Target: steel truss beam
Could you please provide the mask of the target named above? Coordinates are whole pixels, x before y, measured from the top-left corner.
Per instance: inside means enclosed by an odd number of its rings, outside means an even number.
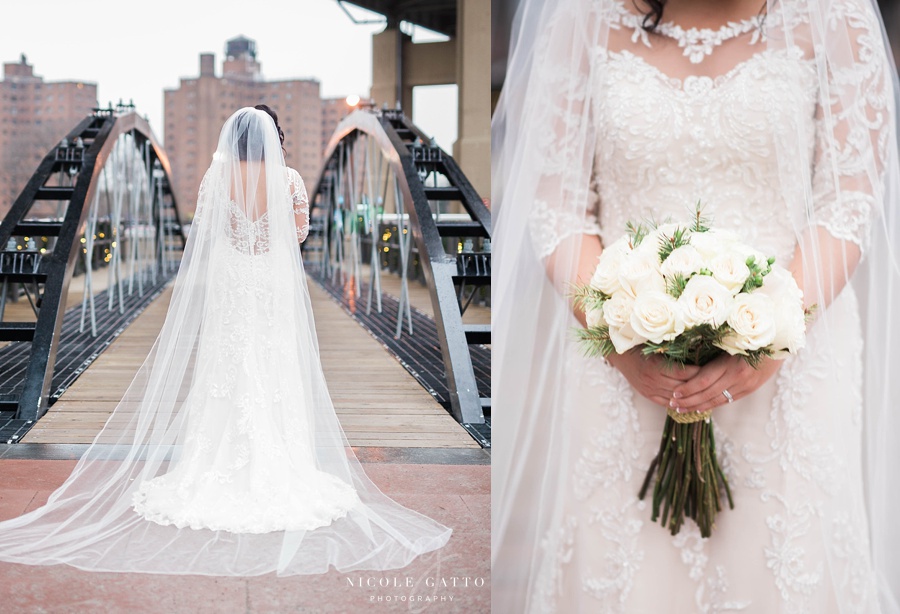
[[[15,411],[15,420],[38,420],[46,411],[69,285],[77,262],[83,258],[86,266],[85,299],[83,303],[82,328],[88,311],[93,317],[94,307],[91,292],[92,255],[97,228],[96,207],[103,190],[108,201],[111,197],[109,174],[121,171],[124,155],[135,167],[146,167],[147,187],[137,186],[123,175],[113,198],[109,243],[110,309],[117,294],[119,310],[125,288],[121,270],[122,243],[128,240],[132,264],[140,249],[152,259],[155,250],[157,264],[149,273],[155,282],[156,270],[171,266],[169,252],[184,248],[185,238],[169,181],[171,173],[167,157],[153,135],[147,122],[137,114],[119,109],[95,109],[94,113],[85,118],[45,156],[0,225],[0,341],[27,341],[32,345],[19,398],[0,400],[0,411]],[[152,240],[159,244],[157,251],[128,236],[129,212],[123,210],[121,194],[126,189],[132,191],[131,197],[139,199],[154,227]],[[36,321],[32,323],[2,322],[8,290],[17,284],[22,286],[35,311]],[[57,201],[57,217],[38,221],[28,217],[36,201]],[[46,237],[49,241],[46,248],[29,239],[23,247],[18,238]],[[124,140],[140,154],[115,147]],[[140,290],[143,277],[137,277]]]
[[[359,279],[360,241],[355,222],[350,229],[345,219],[357,220],[358,206],[366,209],[364,231],[372,234],[372,268],[366,310],[372,310],[371,289],[380,294],[380,258],[375,259],[378,228],[375,205],[393,197],[395,203],[401,266],[401,292],[396,335],[400,336],[405,319],[409,334],[413,334],[407,283],[411,246],[414,241],[432,303],[450,396],[450,413],[478,439],[485,439],[477,433],[485,428],[485,410],[490,409],[490,398],[479,396],[469,345],[490,343],[490,325],[463,325],[462,316],[476,290],[490,286],[490,256],[491,214],[452,157],[435,145],[398,110],[354,111],[339,124],[326,150],[325,163],[312,193],[314,224],[320,238],[304,248],[309,265],[318,265],[326,277],[332,279],[350,269],[350,276]],[[443,220],[438,202],[458,201],[468,215],[467,219]],[[464,240],[479,237],[484,246],[480,252],[462,248]],[[445,238],[457,238],[460,249],[446,249]],[[444,185],[429,185],[429,178],[441,175]],[[375,151],[381,153],[377,163],[372,160]]]

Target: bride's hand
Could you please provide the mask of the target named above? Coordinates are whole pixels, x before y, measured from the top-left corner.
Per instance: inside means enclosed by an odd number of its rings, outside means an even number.
[[[744,360],[737,356],[723,355],[704,365],[694,377],[674,389],[670,406],[676,407],[679,412],[704,412],[729,403],[724,391],[728,392],[734,400],[747,396],[759,388],[777,372],[783,361],[765,358],[757,368],[752,367]]]
[[[614,354],[608,357],[607,361],[624,375],[626,379],[637,392],[646,398],[664,407],[668,406],[674,390],[683,385],[698,373],[701,368],[694,366],[679,367],[675,366],[669,367],[660,356],[645,356],[637,349],[633,349],[623,354]]]

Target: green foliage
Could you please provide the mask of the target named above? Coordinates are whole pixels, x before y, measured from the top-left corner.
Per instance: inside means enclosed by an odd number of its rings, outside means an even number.
[[[702,208],[701,201],[698,200],[695,206],[694,217],[690,231],[696,233],[706,232],[710,230],[710,220],[702,215]]]
[[[603,305],[610,297],[601,291],[589,285],[582,285],[580,286],[574,285],[570,294],[572,297],[576,308],[584,312],[595,309],[601,309]]]
[[[634,248],[638,247],[649,232],[649,229],[642,223],[636,224],[630,220],[626,225],[627,232],[630,238],[630,246]]]
[[[704,324],[686,330],[674,340],[656,344],[648,341],[641,347],[644,355],[656,354],[661,356],[671,366],[698,365],[702,366],[723,352],[716,346],[731,330],[729,326],[724,325],[715,330],[711,325]]]
[[[574,331],[580,342],[585,355],[589,357],[605,357],[615,353],[615,347],[610,339],[608,326],[601,326],[593,328],[578,328]]]
[[[774,258],[770,258],[762,264],[757,263],[755,256],[752,255],[747,258],[746,263],[750,273],[740,292],[751,292],[756,289],[763,286],[764,282],[764,277],[770,272],[775,260]]]
[[[686,278],[680,273],[667,280],[667,293],[677,299],[681,296],[690,278]]]
[[[679,227],[674,230],[672,237],[660,237],[659,252],[660,263],[664,262],[672,252],[679,247],[690,244],[688,229]]]
[[[762,348],[762,349],[751,351],[746,354],[741,356],[751,367],[758,369],[764,358],[770,357],[774,354],[772,351],[766,348]]]

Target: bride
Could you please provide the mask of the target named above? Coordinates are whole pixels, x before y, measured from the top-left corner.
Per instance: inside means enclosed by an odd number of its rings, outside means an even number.
[[[46,506],[0,524],[0,560],[28,564],[67,564],[90,570],[216,575],[311,574],[329,570],[381,570],[405,567],[415,556],[443,547],[451,530],[390,500],[365,476],[338,423],[321,368],[309,296],[298,246],[309,230],[309,205],[304,183],[296,171],[285,166],[276,114],[263,105],[238,110],[224,123],[213,159],[200,187],[197,209],[162,329],[148,357],[113,414],[65,483],[51,495]]]
[[[517,14],[511,60],[492,126],[494,229],[494,455],[492,461],[492,575],[494,608],[506,612],[900,612],[900,530],[894,510],[900,509],[900,448],[890,438],[900,436],[897,303],[900,275],[895,250],[900,244],[900,179],[895,118],[897,79],[877,11],[869,0],[523,0]],[[605,360],[585,358],[572,331],[586,321],[571,305],[571,283],[587,283],[604,247],[624,234],[627,221],[684,221],[699,201],[715,226],[729,229],[791,270],[816,312],[804,349],[784,361],[767,360],[754,370],[735,357],[720,358],[701,368],[666,369],[661,361],[632,352]],[[691,520],[674,536],[651,519],[650,506],[636,496],[659,446],[666,406],[686,411],[713,409],[718,453],[734,495],[734,509],[720,511],[711,537],[704,540]]]

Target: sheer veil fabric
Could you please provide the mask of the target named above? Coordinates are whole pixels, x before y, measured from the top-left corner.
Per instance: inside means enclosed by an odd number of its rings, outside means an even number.
[[[0,561],[40,565],[64,563],[86,570],[210,575],[313,574],[329,570],[384,570],[404,567],[417,556],[444,546],[452,530],[389,499],[366,477],[338,422],[320,364],[312,311],[298,244],[308,232],[308,199],[299,174],[286,167],[274,122],[265,112],[245,107],[232,114],[223,127],[215,155],[201,185],[196,212],[163,328],[126,394],[71,475],[43,507],[0,524]]]
[[[870,0],[769,0],[755,27],[705,47],[662,52],[641,28],[633,3],[620,0],[522,0],[516,14],[506,81],[492,120],[492,198],[495,220],[492,393],[495,400],[492,470],[492,587],[497,611],[559,611],[568,587],[610,604],[608,611],[624,611],[636,596],[677,581],[664,575],[642,584],[640,572],[655,554],[635,549],[639,532],[666,531],[649,520],[649,509],[636,512],[638,486],[647,466],[629,446],[658,441],[664,412],[655,431],[623,418],[639,402],[627,382],[602,364],[587,365],[574,339],[570,284],[583,277],[586,250],[623,234],[622,217],[639,220],[671,211],[688,213],[701,196],[714,223],[731,227],[787,265],[793,263],[808,302],[819,305],[808,349],[781,368],[796,385],[849,381],[846,406],[822,407],[807,424],[773,401],[759,418],[771,420],[768,470],[783,477],[782,490],[755,485],[765,502],[803,495],[804,516],[789,528],[821,549],[816,561],[790,541],[777,513],[760,522],[775,537],[734,544],[769,577],[758,589],[784,597],[776,611],[795,611],[797,603],[828,604],[828,611],[900,612],[900,448],[895,441],[900,435],[900,301],[900,168],[897,143],[898,80],[878,10]],[[584,431],[575,390],[595,374],[601,391],[584,413],[609,412],[608,432],[591,433],[596,446],[576,449]],[[597,509],[585,522],[606,539],[579,544],[583,529],[566,512],[566,500],[605,501],[620,495],[629,515]],[[704,158],[707,134],[730,135],[720,147],[724,159]],[[712,579],[697,592],[697,611],[712,611]],[[782,556],[793,546],[795,568],[765,563],[774,550]],[[690,551],[660,573],[681,573]],[[804,355],[816,357],[814,379],[806,379]],[[583,575],[564,585],[563,571],[570,569]],[[743,609],[741,602],[722,602],[724,609]],[[750,453],[736,440],[735,457]],[[861,361],[861,377],[846,379]],[[578,567],[590,555],[597,568]],[[739,477],[752,488],[753,474]]]

